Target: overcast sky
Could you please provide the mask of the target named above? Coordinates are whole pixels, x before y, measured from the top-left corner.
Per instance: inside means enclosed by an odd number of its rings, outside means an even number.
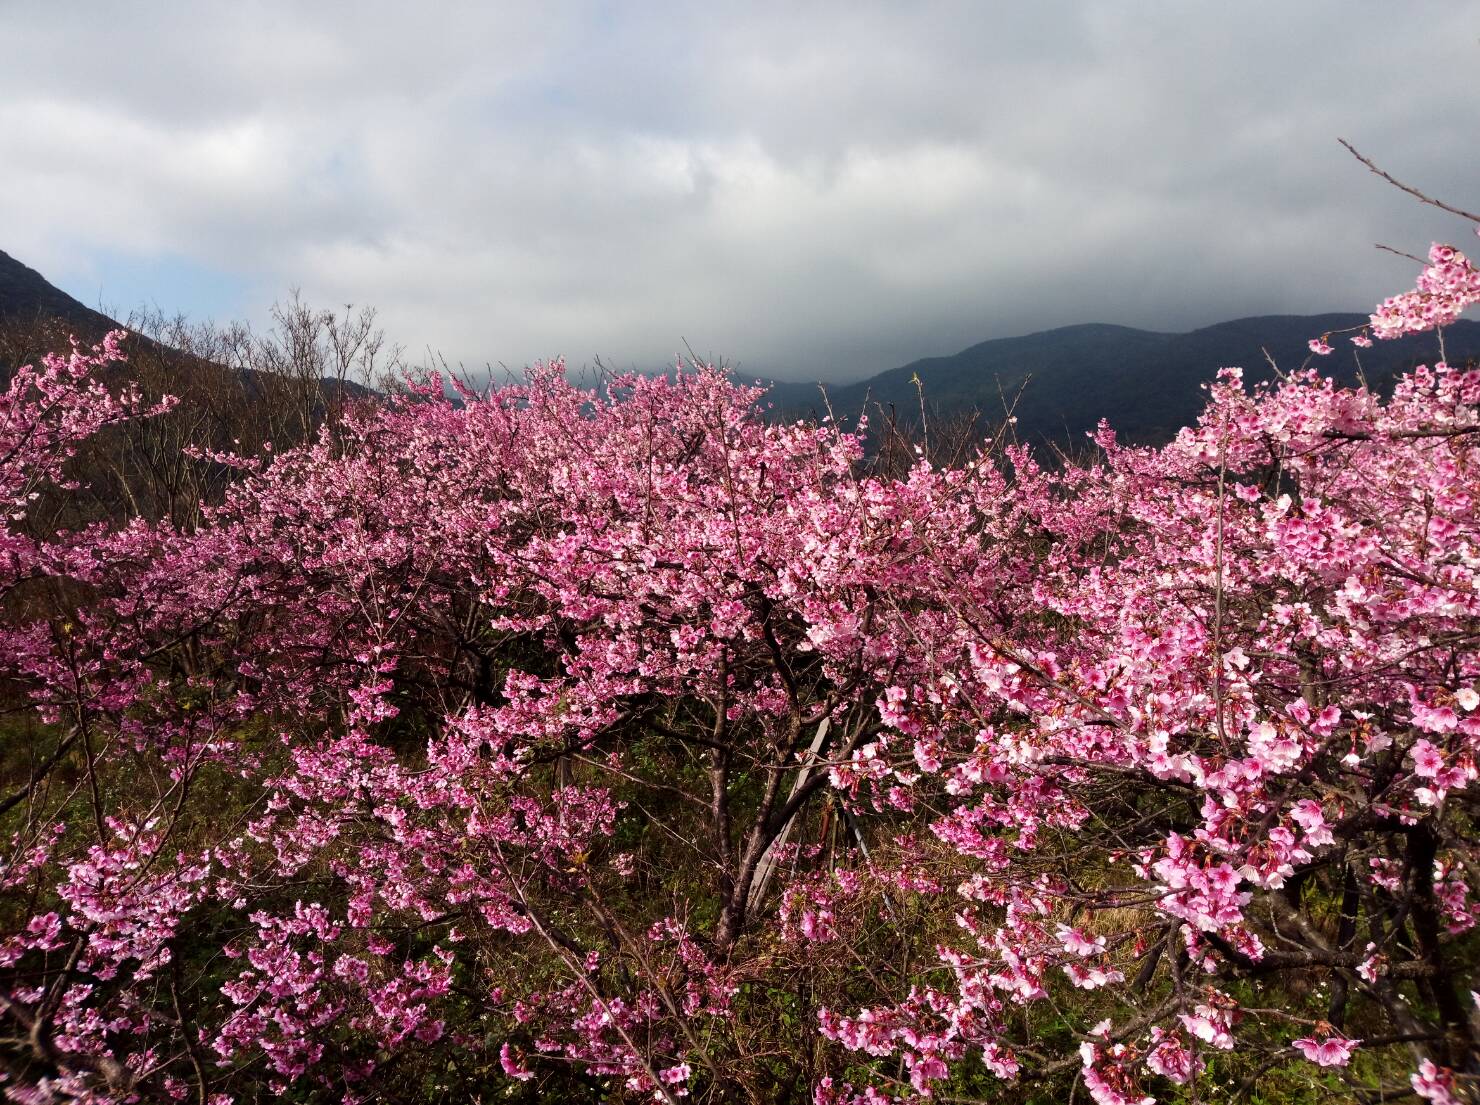
[[[313,304],[373,304],[389,335],[414,354],[429,346],[470,367],[551,357],[657,367],[688,344],[761,375],[845,380],[998,336],[1093,320],[1172,331],[1255,313],[1359,309],[1410,284],[1416,265],[1372,249],[1377,240],[1421,254],[1431,240],[1466,237],[1465,224],[1407,199],[1363,170],[1335,141],[1345,136],[1396,174],[1462,206],[1480,206],[1480,5],[1447,0],[1190,3],[1184,0],[732,4],[602,3],[130,3],[0,0],[0,246],[88,304],[126,310],[140,304],[261,325],[273,300],[298,285]]]

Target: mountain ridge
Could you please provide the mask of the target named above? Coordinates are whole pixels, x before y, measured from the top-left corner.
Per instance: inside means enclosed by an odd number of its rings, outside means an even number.
[[[1364,327],[1367,314],[1332,312],[1312,315],[1284,314],[1243,317],[1183,332],[1145,330],[1107,322],[1081,323],[981,341],[951,355],[923,357],[856,382],[829,384],[766,380],[771,418],[819,416],[831,411],[848,420],[868,411],[872,419],[894,415],[907,424],[918,420],[922,395],[928,419],[978,417],[988,423],[1000,421],[1011,408],[1019,439],[1033,445],[1080,443],[1104,418],[1126,442],[1161,442],[1195,420],[1204,403],[1204,387],[1224,365],[1241,366],[1251,384],[1274,377],[1265,353],[1286,372],[1309,362],[1344,385],[1363,379],[1381,389],[1406,368],[1438,359],[1439,342],[1433,334],[1411,336],[1360,351],[1342,339],[1329,357],[1313,357],[1306,344],[1312,337]],[[0,322],[60,322],[82,339],[93,342],[120,324],[50,284],[40,273],[0,250]],[[1445,349],[1451,361],[1480,360],[1480,323],[1461,320],[1445,330]]]
[[[917,421],[922,396],[928,417],[980,416],[988,423],[1001,420],[1011,408],[1019,438],[1031,444],[1073,444],[1106,419],[1124,441],[1161,442],[1195,420],[1204,403],[1204,388],[1222,366],[1240,366],[1251,384],[1275,377],[1270,360],[1287,372],[1308,364],[1345,385],[1364,379],[1379,390],[1410,366],[1439,360],[1439,340],[1434,334],[1416,335],[1360,350],[1343,339],[1329,357],[1314,356],[1306,344],[1314,337],[1362,328],[1370,319],[1365,313],[1331,312],[1311,315],[1288,314],[1249,316],[1182,332],[1149,331],[1110,323],[1084,323],[980,342],[951,355],[922,358],[859,381],[826,385],[826,407],[840,417],[894,415],[906,422]],[[772,380],[770,398],[778,418],[825,413],[818,384]],[[1444,331],[1445,353],[1453,363],[1480,359],[1480,324],[1462,319]]]
[[[39,272],[0,249],[0,322],[7,325],[48,324],[61,323],[80,340],[96,343],[110,330],[119,328],[119,323],[100,312],[86,306],[48,281]]]

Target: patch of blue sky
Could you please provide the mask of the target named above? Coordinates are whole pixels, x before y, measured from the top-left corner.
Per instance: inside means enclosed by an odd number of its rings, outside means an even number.
[[[146,255],[100,249],[89,251],[87,265],[78,271],[57,273],[54,283],[85,305],[121,319],[136,309],[157,309],[170,316],[182,313],[192,320],[225,322],[243,317],[259,298],[253,281],[239,273],[228,272],[178,254]]]

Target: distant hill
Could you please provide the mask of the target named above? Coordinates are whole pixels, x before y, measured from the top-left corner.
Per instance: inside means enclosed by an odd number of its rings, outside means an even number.
[[[104,429],[71,461],[79,490],[52,503],[56,518],[74,526],[105,518],[168,519],[179,525],[194,525],[204,505],[219,502],[240,471],[209,456],[218,452],[258,457],[311,440],[325,421],[346,404],[377,396],[359,383],[324,375],[323,320],[303,307],[304,324],[287,339],[193,327],[167,318],[148,318],[123,341],[126,360],[108,367],[101,377],[110,384],[128,380],[147,398],[169,395],[177,401],[170,411]],[[69,338],[93,344],[121,324],[54,287],[32,268],[0,252],[0,385],[21,365],[33,363],[47,353],[67,350]],[[208,456],[193,455],[185,446],[199,446]],[[300,342],[287,351],[283,340]]]
[[[0,323],[27,324],[38,321],[63,323],[80,339],[95,341],[120,324],[100,313],[91,309],[51,284],[41,274],[0,250]]]
[[[121,323],[87,306],[48,282],[40,273],[0,250],[0,333],[17,333],[31,339],[31,345],[20,347],[21,364],[48,348],[64,348],[67,336],[86,343],[97,343],[111,330],[128,329]],[[228,368],[167,346],[139,333],[131,333],[124,348],[132,351],[147,350],[168,358],[174,372],[188,378],[180,380],[177,390],[203,378],[225,374],[235,377],[253,396],[265,386],[262,372],[249,368]],[[371,389],[353,381],[324,378],[320,383],[327,393],[359,398],[375,394]],[[9,364],[4,342],[0,342],[0,368],[15,367]]]
[[[951,356],[922,359],[853,384],[826,386],[831,407],[840,417],[855,416],[867,407],[873,420],[892,407],[906,421],[918,421],[919,399],[913,379],[919,377],[930,417],[945,417],[978,411],[988,423],[998,421],[1014,399],[1018,438],[1030,443],[1078,443],[1104,417],[1123,441],[1160,442],[1197,418],[1206,397],[1201,387],[1223,366],[1242,366],[1249,381],[1272,378],[1265,350],[1284,372],[1310,361],[1322,372],[1345,384],[1357,381],[1359,369],[1372,386],[1382,388],[1406,367],[1438,360],[1438,337],[1429,333],[1356,350],[1344,336],[1333,337],[1334,354],[1313,358],[1306,344],[1313,336],[1366,324],[1366,314],[1270,315],[1239,319],[1184,333],[1162,333],[1106,324],[1075,325],[1017,337],[985,341]],[[823,410],[817,384],[775,382],[770,397],[778,416],[794,416]],[[1444,330],[1446,353],[1451,362],[1480,359],[1480,323],[1462,321]]]

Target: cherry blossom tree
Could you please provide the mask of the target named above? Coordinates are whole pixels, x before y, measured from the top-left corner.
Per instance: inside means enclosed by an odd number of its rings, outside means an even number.
[[[201,458],[237,472],[230,491],[183,522],[41,527],[28,505],[76,480],[66,457],[101,427],[154,410],[107,378],[117,343],[18,372],[0,403],[5,698],[19,753],[7,753],[0,866],[0,1086],[17,1102],[414,1100],[502,1095],[518,1100],[914,1102],[1087,1094],[1101,1105],[1279,1091],[1459,1102],[1474,1087],[1476,750],[1480,737],[1480,370],[1439,363],[1410,372],[1389,394],[1338,387],[1306,368],[1254,390],[1225,368],[1199,421],[1162,448],[1125,448],[1103,427],[1091,462],[1047,467],[1021,446],[891,473],[869,467],[862,428],[764,422],[758,392],[705,367],[576,387],[559,364],[535,368],[520,385],[446,399],[437,379],[352,412],[308,446]],[[1480,296],[1464,254],[1437,246],[1413,294],[1380,307],[1370,338],[1442,324]]]

